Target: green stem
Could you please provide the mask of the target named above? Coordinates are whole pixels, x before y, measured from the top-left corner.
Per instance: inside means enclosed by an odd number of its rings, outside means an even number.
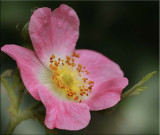
[[[23,95],[23,93],[25,88],[23,84],[21,82],[20,87],[18,93],[17,106],[18,110],[19,110],[21,103]]]
[[[10,117],[8,126],[5,133],[7,135],[11,135],[12,134],[14,130],[21,121],[19,121],[16,119],[12,117]]]
[[[149,79],[155,74],[156,74],[156,71],[155,71],[151,73],[150,73],[143,78],[142,80],[129,90],[122,94],[121,97],[121,101],[122,101],[128,97],[129,96],[133,95],[134,92],[139,88]]]
[[[12,99],[11,105],[14,105],[12,106],[16,105],[17,98],[14,92],[14,91],[10,86],[4,77],[4,76],[1,75],[1,81],[6,89],[10,98],[11,101]]]
[[[142,89],[143,90],[147,88],[148,87],[143,87],[143,89],[141,88],[143,84],[155,74],[156,74],[156,71],[152,72],[145,76],[140,82],[135,85],[130,89],[124,93],[122,94],[121,95],[121,101],[120,99],[119,103],[112,107],[106,110],[109,112],[112,112],[118,108],[120,103],[124,101],[126,99],[128,98],[126,97],[132,96],[136,94],[137,91],[138,93],[138,89]]]
[[[10,87],[9,83],[8,83],[3,75],[1,75],[1,81],[3,84],[8,93],[9,98],[10,102],[10,107],[8,108],[8,112],[13,115],[15,116],[13,117],[16,117],[18,113],[17,102],[17,98],[16,94],[15,94],[13,89]]]
[[[23,94],[24,89],[24,85],[22,84],[23,83],[19,84],[18,95],[17,97],[13,88],[12,88],[5,78],[5,75],[1,75],[1,81],[8,93],[8,94],[10,101],[10,108],[9,106],[8,111],[10,115],[9,123],[5,133],[7,135],[11,135],[16,127],[17,125],[21,123],[21,121],[26,120],[31,118],[34,119],[34,114],[37,113],[35,110],[36,109],[42,105],[41,102],[36,103],[30,107],[26,109],[22,112],[20,110],[20,106]]]
[[[38,102],[34,104],[27,109],[31,109],[30,110],[36,109],[41,106],[42,106],[42,103],[40,102]]]
[[[19,112],[16,117],[12,115],[10,117],[9,123],[7,129],[6,128],[6,133],[4,134],[9,135],[11,135],[12,134],[14,130],[17,126],[18,125],[24,120],[31,119],[29,118],[34,119],[35,119],[34,116],[34,114],[38,113],[32,109],[34,109],[38,108],[41,104],[39,102],[37,103],[36,103],[32,106],[26,109],[22,112]]]

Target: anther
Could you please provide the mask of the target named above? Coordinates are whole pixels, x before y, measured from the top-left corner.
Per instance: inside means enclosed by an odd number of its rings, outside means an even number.
[[[92,89],[89,89],[89,92],[92,92]]]
[[[79,54],[77,54],[74,52],[73,51],[72,57],[76,57],[79,58]]]
[[[94,82],[92,81],[88,81],[89,86],[90,84],[94,84]]]
[[[82,66],[81,63],[80,65],[79,63],[78,66],[81,70]]]
[[[51,64],[50,63],[50,68],[53,70],[57,70],[57,67],[56,67]]]
[[[88,78],[82,78],[82,79],[85,83],[87,79],[88,81]]]
[[[54,53],[52,56],[52,59],[56,58],[55,57]]]
[[[58,67],[58,63],[57,60],[54,60],[54,64]]]
[[[68,56],[66,56],[67,61],[65,62],[69,62],[71,58]]]
[[[86,70],[84,71],[88,74],[90,73]]]
[[[78,100],[78,96],[77,95],[74,99],[74,100]]]

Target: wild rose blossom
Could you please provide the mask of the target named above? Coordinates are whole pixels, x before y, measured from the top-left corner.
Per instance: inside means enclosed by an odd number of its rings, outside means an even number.
[[[37,9],[31,17],[29,24],[29,32],[35,51],[30,50],[13,44],[3,46],[1,50],[7,54],[15,60],[20,71],[23,82],[30,94],[37,100],[42,101],[46,109],[45,125],[51,129],[55,128],[71,130],[78,130],[87,126],[90,120],[90,110],[95,111],[105,109],[113,106],[119,102],[121,92],[128,84],[128,80],[124,76],[119,66],[108,58],[97,52],[85,49],[75,50],[75,46],[79,36],[79,20],[75,11],[66,5],[62,4],[60,7],[51,12],[51,9],[46,7]]]

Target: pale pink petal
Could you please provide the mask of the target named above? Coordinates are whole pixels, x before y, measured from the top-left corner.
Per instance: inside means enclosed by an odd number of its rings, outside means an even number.
[[[120,100],[120,96],[122,91],[128,84],[128,79],[124,77],[120,77],[118,78],[114,78],[105,82],[104,82],[98,86],[96,87],[94,87],[92,95],[92,96],[87,100],[83,102],[86,103],[90,108],[90,110],[100,110],[112,107],[113,106],[119,102]]]
[[[120,99],[120,95],[124,87],[125,88],[128,84],[128,79],[124,77],[123,78],[123,73],[118,64],[115,63],[108,58],[101,54],[97,52],[89,50],[76,50],[76,53],[80,54],[80,57],[78,63],[79,63],[86,67],[86,69],[91,73],[86,77],[90,80],[94,81],[94,85],[91,93],[89,93],[89,95],[88,99],[83,101],[85,103],[89,105],[91,111],[92,110],[98,110],[105,109],[111,107],[117,103]]]
[[[80,57],[78,63],[79,63],[86,67],[86,69],[91,73],[87,75],[88,79],[89,79],[95,82],[94,86],[96,86],[113,78],[119,77],[123,77],[123,73],[119,66],[119,65],[112,61],[110,59],[103,55],[95,51],[82,49],[80,50],[76,50],[76,53],[80,54]]]
[[[88,124],[90,120],[90,114],[88,105],[87,105],[83,103],[79,103],[67,101],[62,100],[58,99],[53,95],[52,91],[49,91],[46,87],[42,86],[39,89],[39,93],[41,100],[45,106],[46,108],[46,112],[45,125],[49,128],[51,129],[56,128],[70,130],[79,130],[86,127]]]
[[[40,99],[37,88],[39,84],[38,78],[36,78],[41,68],[42,70],[43,66],[38,59],[34,52],[28,49],[15,45],[6,45],[2,47],[1,50],[2,51],[4,52],[14,59],[17,63],[18,69],[19,67],[20,72],[23,82],[26,87],[26,88],[35,99],[40,100]]]
[[[53,53],[54,55],[55,53],[56,57],[64,57],[67,55],[71,55],[75,48],[76,43],[79,35],[79,20],[77,15],[75,11],[71,8],[66,5],[62,4],[60,7],[51,12],[51,9],[47,8],[40,8],[35,11],[31,17],[29,25],[29,31],[32,42],[37,55],[44,65],[49,66],[49,59]]]

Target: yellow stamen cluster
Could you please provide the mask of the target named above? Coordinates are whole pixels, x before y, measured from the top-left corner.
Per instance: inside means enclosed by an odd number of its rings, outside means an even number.
[[[81,64],[77,63],[78,58],[80,58],[79,54],[76,54],[75,51],[72,55],[72,57],[66,56],[66,59],[64,60],[60,58],[56,59],[55,55],[53,54],[50,58],[50,67],[53,72],[52,80],[56,85],[56,86],[64,91],[69,99],[72,99],[77,102],[81,103],[82,101],[82,96],[88,96],[88,92],[92,92],[92,88],[94,84],[94,82],[93,81],[89,81],[88,78],[82,77],[88,74],[90,73],[86,70],[86,67],[83,67]]]

